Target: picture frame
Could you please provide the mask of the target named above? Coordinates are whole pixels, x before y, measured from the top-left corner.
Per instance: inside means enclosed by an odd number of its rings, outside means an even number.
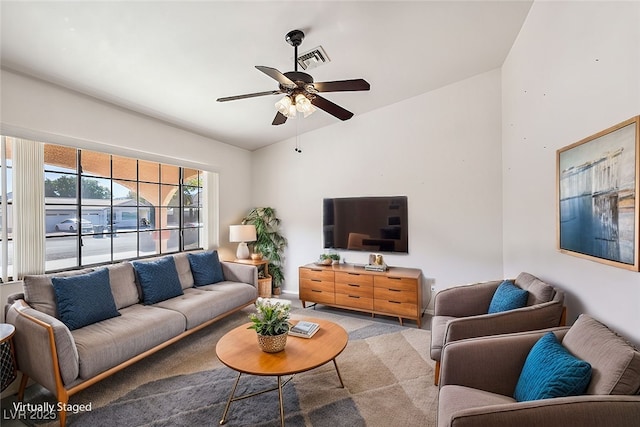
[[[640,271],[639,259],[640,225],[640,188],[639,184],[640,164],[640,116],[636,116],[558,150],[556,154],[557,222],[557,247],[560,252],[632,271]]]

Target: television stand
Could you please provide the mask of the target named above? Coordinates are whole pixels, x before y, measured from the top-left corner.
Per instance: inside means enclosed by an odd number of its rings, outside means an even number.
[[[327,266],[320,266],[312,263],[299,267],[299,297],[305,309],[308,302],[346,309],[387,316],[398,317],[400,324],[403,325],[403,319],[415,320],[419,329],[421,327],[422,309],[422,288],[421,281],[422,273],[420,269],[397,267],[390,267],[385,271],[370,271],[361,266],[342,264]]]

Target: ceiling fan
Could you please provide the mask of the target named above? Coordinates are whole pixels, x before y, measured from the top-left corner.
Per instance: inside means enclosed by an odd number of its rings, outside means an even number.
[[[303,113],[305,117],[315,111],[315,107],[319,108],[343,121],[351,118],[353,113],[322,97],[318,93],[323,92],[366,91],[370,89],[369,83],[362,79],[358,79],[323,82],[314,82],[313,77],[306,73],[298,71],[298,47],[304,39],[304,33],[299,30],[293,30],[286,34],[285,40],[294,47],[294,71],[282,73],[274,68],[263,66],[256,66],[256,68],[275,80],[280,84],[277,90],[267,91],[227,97],[217,98],[217,102],[222,102],[269,95],[285,94],[285,97],[276,103],[277,113],[271,125],[280,125],[285,123],[288,117],[296,116],[296,112]]]

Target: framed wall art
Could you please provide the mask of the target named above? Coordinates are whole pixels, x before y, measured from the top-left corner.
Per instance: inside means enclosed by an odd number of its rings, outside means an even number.
[[[639,221],[640,193],[639,180],[640,158],[640,116],[636,116],[557,151],[557,245],[561,252],[639,272]]]

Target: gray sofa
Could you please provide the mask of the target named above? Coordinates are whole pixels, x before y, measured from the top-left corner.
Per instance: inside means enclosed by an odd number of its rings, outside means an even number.
[[[601,323],[584,313],[571,327],[557,328],[449,342],[443,349],[438,408],[438,427],[490,427],[503,426],[536,427],[542,426],[623,427],[639,426],[640,419],[640,352],[622,338]],[[564,348],[574,356],[590,364],[592,370],[586,391],[566,397],[541,398],[534,400],[518,401],[514,398],[525,363],[534,344],[549,331],[553,332]],[[555,370],[554,375],[563,373]]]
[[[258,276],[256,267],[228,262],[220,262],[222,280],[213,284],[195,286],[188,253],[179,253],[149,260],[166,263],[166,257],[172,257],[179,282],[180,295],[151,304],[144,297],[139,272],[130,261],[107,266],[108,282],[117,312],[116,316],[74,329],[63,323],[56,303],[61,301],[52,282],[53,277],[70,277],[89,274],[98,268],[52,274],[28,276],[24,277],[24,293],[11,295],[5,318],[17,328],[14,338],[18,368],[23,374],[18,396],[22,400],[28,379],[32,379],[54,393],[60,403],[67,403],[70,396],[151,354],[253,303],[257,297]],[[66,412],[60,411],[60,424],[65,425]]]

